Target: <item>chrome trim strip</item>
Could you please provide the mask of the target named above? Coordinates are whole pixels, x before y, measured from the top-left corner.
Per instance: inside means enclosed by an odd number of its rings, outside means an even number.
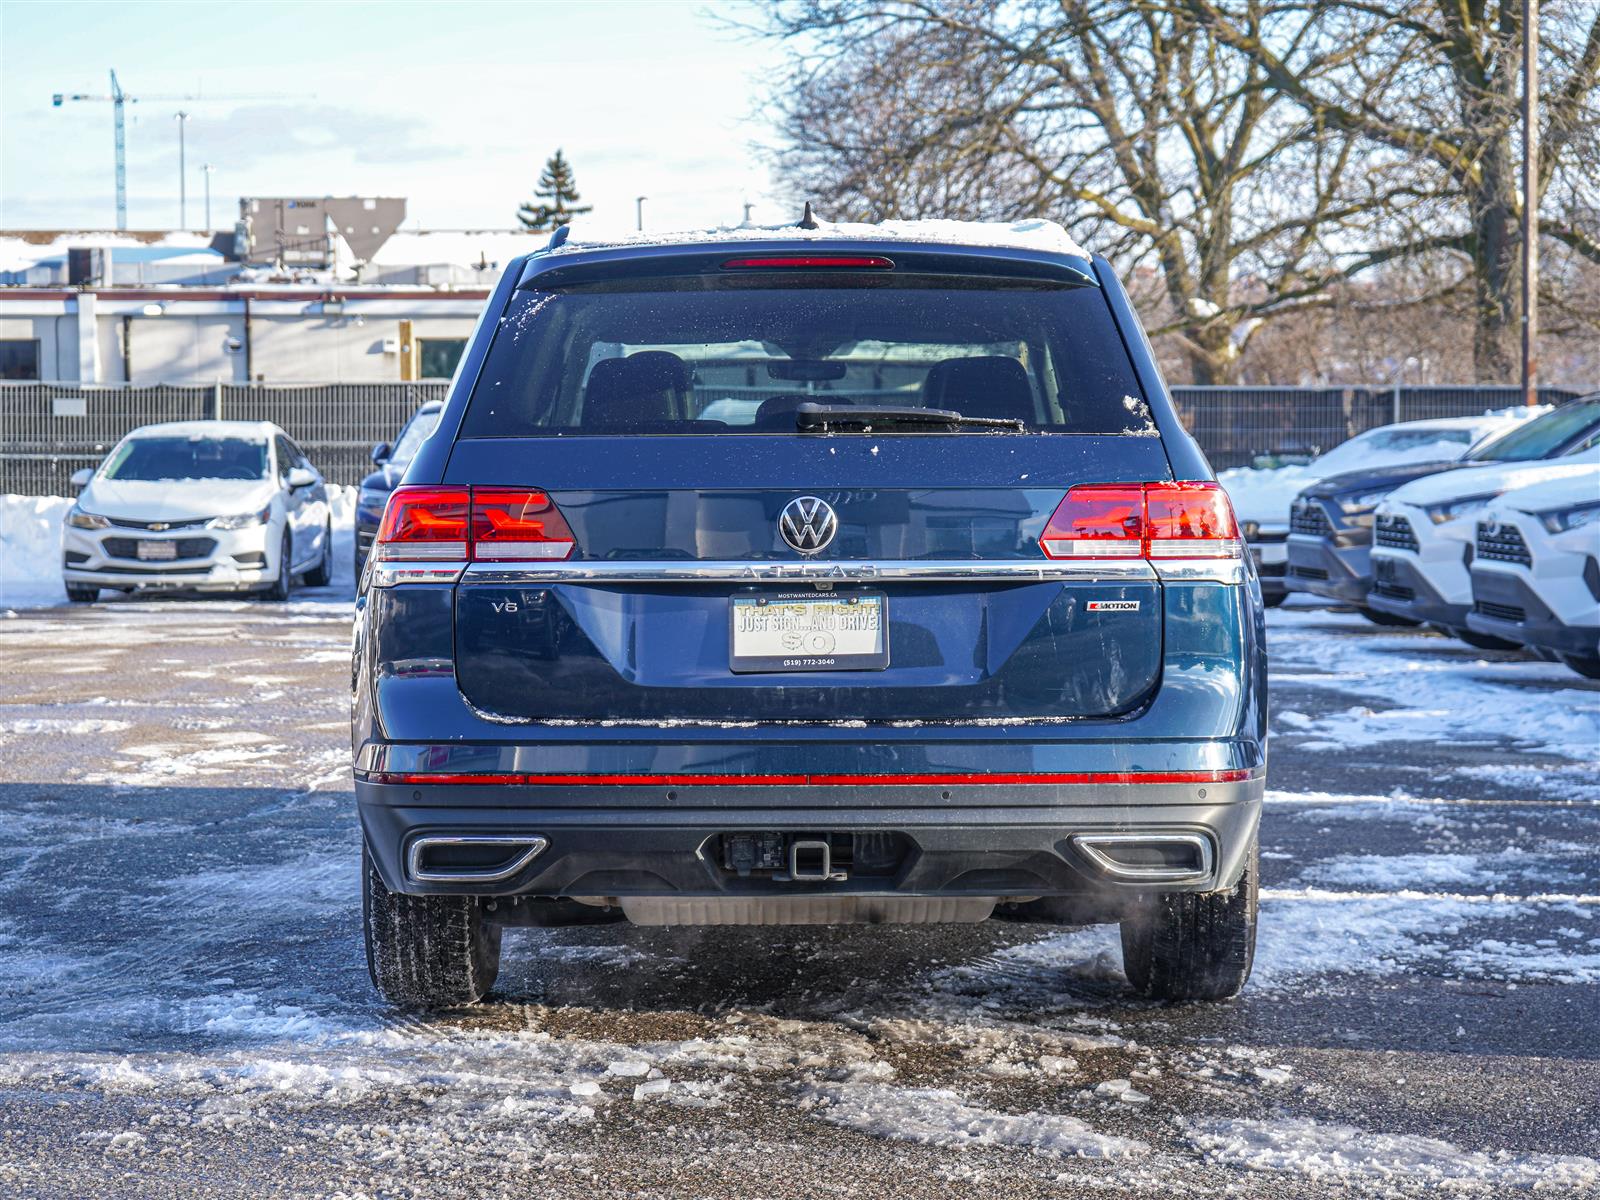
[[[367,583],[372,588],[384,588],[409,583],[456,583],[468,565],[464,562],[433,563],[429,562],[382,562],[369,559],[367,569]]]
[[[1120,881],[1134,883],[1192,883],[1211,879],[1214,871],[1214,854],[1210,838],[1200,834],[1184,832],[1162,833],[1136,833],[1076,834],[1069,840],[1104,873]],[[1138,867],[1116,862],[1101,848],[1119,845],[1147,845],[1153,843],[1176,843],[1192,845],[1198,850],[1200,866],[1196,869],[1178,869],[1163,867]]]
[[[1042,559],[1036,560],[746,561],[612,561],[608,560],[518,564],[474,563],[463,572],[462,582],[516,584],[594,582],[791,582],[991,580],[1025,582],[1063,580],[1146,581],[1156,579],[1157,569],[1146,561],[1097,560],[1090,562]]]
[[[428,883],[490,883],[499,882],[514,876],[549,846],[548,839],[542,836],[448,835],[425,835],[412,840],[407,853],[407,875],[412,881]],[[524,847],[525,851],[507,867],[490,871],[427,871],[422,868],[422,856],[426,849],[442,845],[496,845]]]
[[[1214,582],[1228,584],[1243,584],[1245,577],[1245,568],[1242,559],[1203,559],[1183,560],[1179,559],[1163,560],[1153,560],[1154,572],[1163,581],[1190,582]]]

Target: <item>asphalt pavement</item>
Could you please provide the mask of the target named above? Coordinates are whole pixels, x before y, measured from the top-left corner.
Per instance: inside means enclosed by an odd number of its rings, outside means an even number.
[[[358,838],[348,766],[349,599],[323,589],[285,604],[172,599],[0,613],[0,1192],[27,1197],[938,1197],[1201,1196],[1600,1195],[1600,687],[1556,668],[1330,612],[1272,613],[1274,739],[1262,838],[1264,893],[1257,976],[1235,1003],[1195,1007],[1152,1006],[1127,992],[1114,930],[1008,926],[663,931],[617,926],[507,933],[501,980],[489,1004],[425,1020],[386,1008],[367,980],[359,932]]]

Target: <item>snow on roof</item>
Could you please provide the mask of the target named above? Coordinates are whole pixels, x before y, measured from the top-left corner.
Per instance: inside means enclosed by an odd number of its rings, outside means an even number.
[[[453,230],[411,230],[401,229],[392,234],[373,255],[370,264],[376,266],[422,266],[450,264],[476,268],[481,263],[502,267],[514,258],[543,248],[548,244],[549,233],[517,229]]]
[[[23,271],[43,263],[64,260],[69,249],[94,248],[111,248],[114,254],[137,260],[168,259],[198,255],[215,256],[212,233],[201,231],[28,230],[24,231],[0,231],[0,271]]]
[[[981,246],[1030,250],[1088,258],[1089,254],[1058,223],[1040,218],[1013,222],[973,222],[950,220],[909,220],[874,223],[819,222],[817,229],[804,229],[794,224],[721,226],[695,230],[643,232],[583,219],[573,223],[566,241],[552,253],[556,254],[604,247],[665,245],[784,240],[803,242],[818,240],[895,240],[931,244]]]
[[[277,432],[277,427],[269,422],[233,420],[195,420],[158,423],[139,427],[128,434],[129,439],[158,436],[207,438],[216,437],[228,437],[258,439],[268,439]]]

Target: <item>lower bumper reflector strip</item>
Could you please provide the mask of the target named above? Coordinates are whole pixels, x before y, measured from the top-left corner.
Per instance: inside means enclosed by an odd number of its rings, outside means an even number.
[[[528,774],[524,773],[372,772],[363,778],[374,784],[429,785],[608,786],[720,786],[724,787],[1026,785],[1195,784],[1245,782],[1258,776],[1250,768],[1200,771],[1159,771],[1039,773],[803,774]]]

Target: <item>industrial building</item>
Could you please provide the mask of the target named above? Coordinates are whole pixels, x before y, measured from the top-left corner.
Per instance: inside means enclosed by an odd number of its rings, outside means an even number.
[[[393,382],[450,377],[491,285],[507,262],[544,244],[547,236],[519,230],[435,231],[405,230],[403,198],[246,198],[236,228],[227,232],[42,230],[0,231],[0,379],[100,383]]]

